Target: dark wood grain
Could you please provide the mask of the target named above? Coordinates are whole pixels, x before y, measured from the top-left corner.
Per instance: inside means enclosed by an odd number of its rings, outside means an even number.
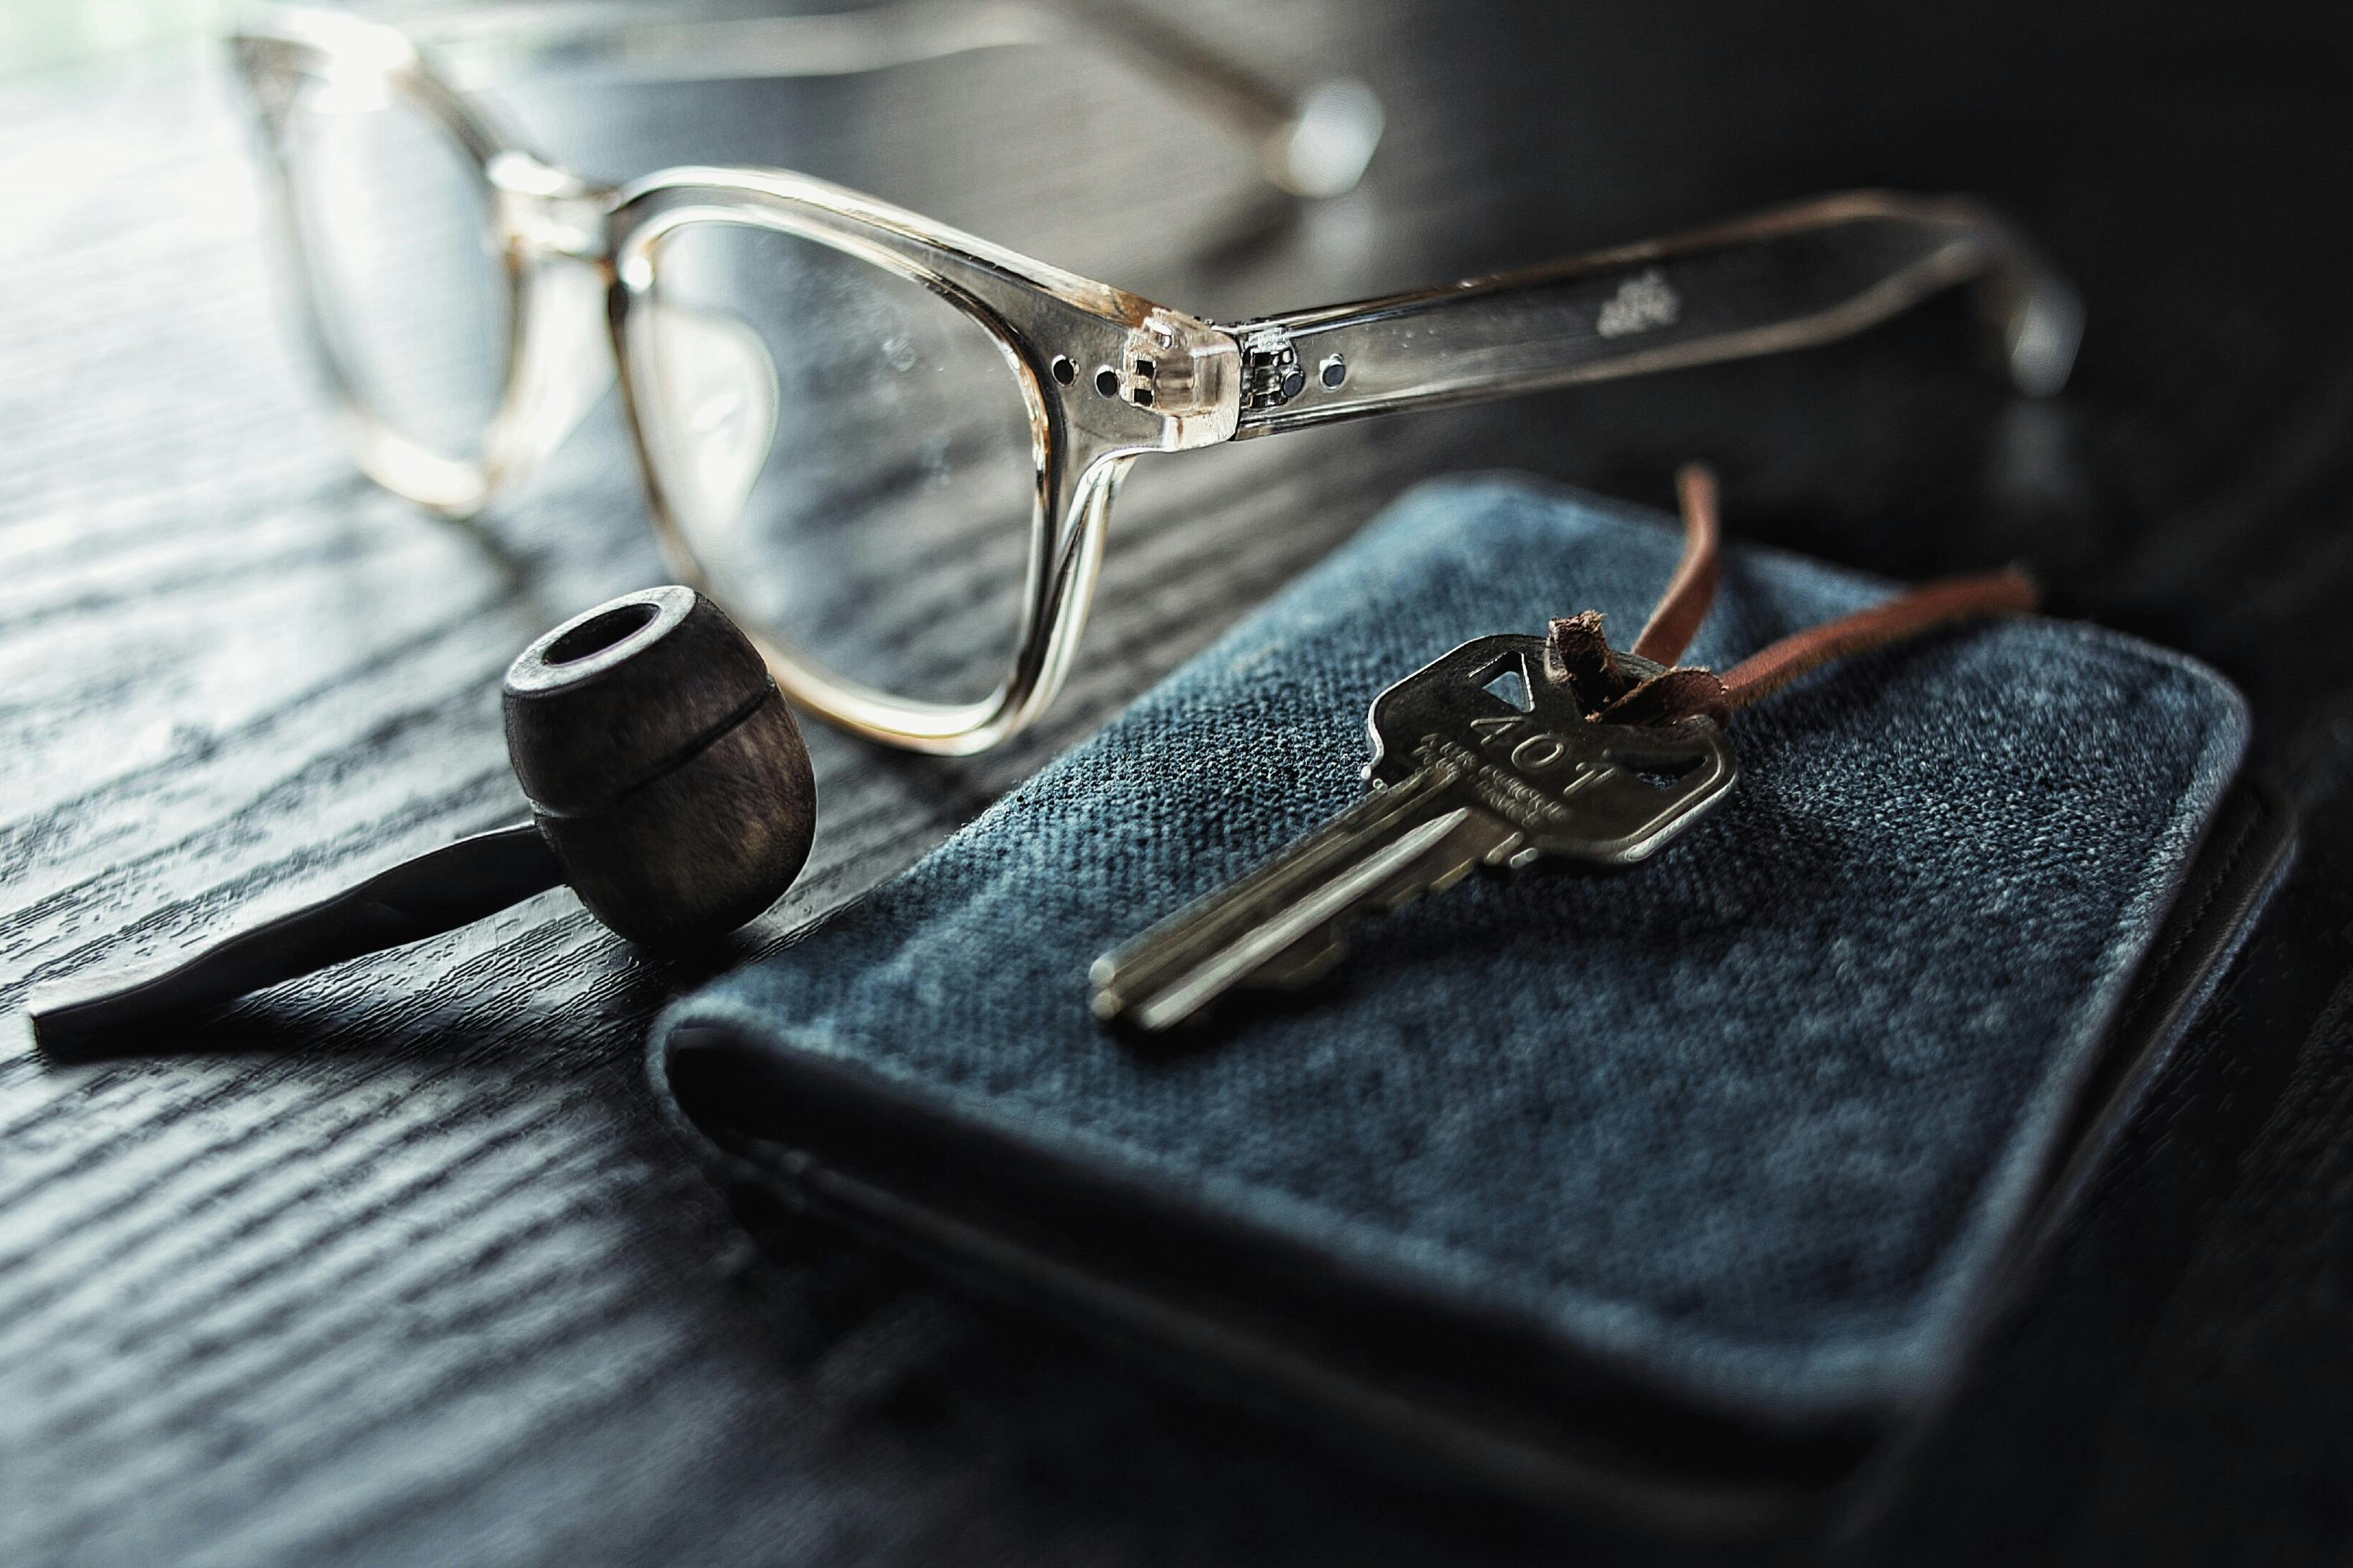
[[[553,153],[603,174],[730,159],[804,166],[1182,306],[1231,318],[1433,281],[1855,184],[1975,191],[2015,210],[2083,286],[2092,322],[2078,382],[2055,404],[2023,405],[1969,361],[1960,310],[1938,306],[1855,342],[1780,360],[1305,434],[1139,466],[1124,495],[1083,664],[1039,731],[973,762],[914,760],[810,729],[824,813],[808,875],[751,933],[699,966],[649,962],[554,892],[467,931],[290,985],[123,1061],[58,1069],[13,1033],[0,1058],[0,1563],[1384,1562],[1558,1556],[1581,1532],[1525,1532],[1344,1468],[1293,1438],[1167,1392],[1120,1362],[774,1215],[729,1212],[658,1125],[639,1058],[650,1012],[703,972],[773,943],[914,858],[1424,476],[1504,465],[1666,505],[1674,465],[1704,458],[1724,475],[1728,530],[1905,578],[2025,559],[2059,604],[2209,658],[2250,693],[2262,767],[2311,824],[2298,876],[2073,1231],[1869,1541],[1885,1559],[2126,1555],[2168,1541],[2296,1562],[2342,1547],[2348,1350],[2346,1011],[2353,647],[2336,625],[2353,585],[2353,315],[2337,198],[2353,184],[2353,114],[2334,18],[2270,5],[2111,25],[2095,8],[1244,6],[1188,7],[1241,49],[1373,79],[1393,126],[1366,190],[1307,214],[1264,207],[1234,151],[1198,142],[1134,78],[1062,52],[920,68],[881,85],[516,90],[509,103]],[[513,652],[566,615],[661,577],[609,399],[533,486],[477,531],[431,522],[352,477],[280,330],[240,127],[209,57],[0,87],[0,1009],[37,981],[184,947],[448,838],[516,816],[496,686]]]

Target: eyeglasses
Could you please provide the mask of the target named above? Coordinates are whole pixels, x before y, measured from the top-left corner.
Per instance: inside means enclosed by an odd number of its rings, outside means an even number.
[[[781,169],[674,167],[617,187],[596,184],[531,153],[461,92],[467,60],[586,57],[672,79],[836,72],[1050,37],[1074,22],[1155,61],[1155,79],[1255,143],[1274,183],[1310,197],[1353,185],[1381,132],[1378,104],[1353,82],[1290,94],[1125,7],[1095,1],[976,7],[906,0],[851,16],[593,26],[567,8],[519,33],[476,30],[429,60],[406,35],[338,13],[280,9],[237,35],[237,54],[259,113],[311,340],[360,467],[388,489],[446,514],[470,515],[556,447],[616,367],[657,533],[670,565],[753,633],[788,697],[852,731],[926,752],[976,752],[1020,731],[1054,698],[1077,649],[1121,479],[1134,459],[1348,419],[1793,349],[1855,333],[1944,289],[1969,283],[2013,384],[2033,396],[2055,392],[2071,369],[2082,320],[2075,295],[2007,222],[1967,200],[1842,193],[1685,234],[1454,285],[1231,324],[1214,323],[1036,261],[857,193]]]

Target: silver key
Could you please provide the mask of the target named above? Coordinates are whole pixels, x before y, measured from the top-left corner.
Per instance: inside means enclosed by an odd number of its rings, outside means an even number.
[[[1324,973],[1343,955],[1345,928],[1359,916],[1395,910],[1424,892],[1448,888],[1477,867],[1522,867],[1547,855],[1599,866],[1628,866],[1647,857],[1718,803],[1736,781],[1737,764],[1725,731],[1706,718],[1648,728],[1588,722],[1573,698],[1544,679],[1544,638],[1505,634],[1468,642],[1385,690],[1367,718],[1375,752],[1364,773],[1375,791],[1236,881],[1170,916],[1093,964],[1094,1015],[1152,1032],[1181,1025],[1236,986],[1297,987]],[[1620,665],[1641,677],[1659,667],[1621,652]]]

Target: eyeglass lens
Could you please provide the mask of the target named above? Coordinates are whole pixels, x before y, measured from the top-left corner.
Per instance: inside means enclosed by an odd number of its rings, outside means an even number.
[[[1004,677],[1016,643],[1029,553],[1036,465],[1031,419],[1014,365],[996,336],[949,300],[905,276],[807,237],[749,223],[697,220],[669,231],[655,242],[652,292],[630,314],[633,386],[652,460],[676,527],[729,607],[836,674],[902,699],[955,703],[985,698]]]
[[[327,347],[356,396],[393,431],[439,458],[461,462],[477,458],[506,380],[510,306],[508,281],[488,217],[491,192],[480,170],[449,132],[413,104],[365,82],[313,83],[289,114],[285,146],[300,247]]]

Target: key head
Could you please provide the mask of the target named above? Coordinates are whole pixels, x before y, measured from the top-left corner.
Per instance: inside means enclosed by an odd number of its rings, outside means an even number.
[[[1542,637],[1504,634],[1468,642],[1398,682],[1376,698],[1368,720],[1375,752],[1365,772],[1371,782],[1395,785],[1428,767],[1457,776],[1457,788],[1524,835],[1527,850],[1594,864],[1626,865],[1641,860],[1721,800],[1737,780],[1736,757],[1722,727],[1703,717],[1662,726],[1606,725],[1587,721],[1573,695],[1545,679]],[[1659,666],[1620,652],[1620,664],[1640,676],[1659,673]]]
[[[507,672],[503,702],[510,754],[538,825],[583,901],[604,922],[628,938],[656,948],[682,948],[725,933],[759,914],[788,888],[806,860],[813,836],[817,791],[803,738],[757,650],[720,610],[691,589],[673,585],[621,596],[563,624],[524,650]]]

